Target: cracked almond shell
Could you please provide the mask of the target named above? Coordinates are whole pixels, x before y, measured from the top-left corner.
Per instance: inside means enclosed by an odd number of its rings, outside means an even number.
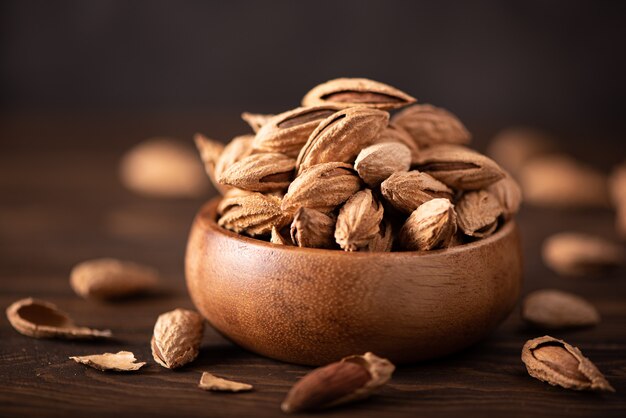
[[[447,110],[427,104],[416,104],[400,111],[392,119],[393,123],[401,127],[409,133],[417,145],[421,148],[443,144],[452,144],[463,145],[469,143],[471,139],[471,135],[464,125],[457,117]]]
[[[370,189],[364,189],[354,194],[340,209],[335,228],[335,240],[344,251],[357,251],[363,248],[366,248],[379,231],[379,227],[383,217],[384,211],[382,204],[374,197]]]
[[[475,151],[463,146],[455,145],[437,145],[421,151],[415,168],[434,177],[455,190],[475,190],[485,188],[503,178],[506,174],[493,160]]]
[[[492,194],[484,190],[466,192],[457,203],[456,208],[458,225],[465,235],[479,238],[483,238],[492,234],[496,229],[498,225],[498,220],[503,213],[503,209],[498,199]]]
[[[326,213],[330,213],[339,205],[346,201],[361,188],[361,181],[357,174],[349,164],[334,162],[329,162],[315,165],[299,174],[290,185],[282,201],[282,210],[288,213],[295,213],[299,207],[311,208]]]
[[[295,165],[295,160],[283,154],[277,153],[260,153],[248,156],[230,165],[221,175],[218,180],[220,184],[234,187],[245,190],[263,192],[282,190],[287,189],[293,177]]]
[[[307,141],[312,132],[316,129],[320,122],[338,111],[339,107],[327,105],[322,106],[300,107],[277,115],[269,120],[257,133],[253,142],[253,147],[257,150],[264,152],[277,152],[296,158]]]
[[[341,107],[345,107],[364,106],[372,108],[389,110],[403,107],[416,102],[416,99],[405,93],[395,88],[383,83],[363,78],[337,78],[321,84],[315,87],[306,94],[302,100],[302,106],[309,106],[325,104],[330,104]]]
[[[430,250],[447,247],[451,242],[457,230],[457,216],[453,205],[448,199],[442,198],[437,198],[426,202],[418,207],[409,217],[404,224],[399,234],[399,239],[404,249],[411,250]]]
[[[30,298],[26,298],[17,301],[10,305],[6,311],[7,317],[12,326],[19,332],[24,335],[36,338],[92,339],[95,338],[108,338],[112,336],[111,330],[98,330],[85,327],[76,326],[71,318],[64,312],[58,309],[54,304],[41,300]]]
[[[290,222],[290,216],[281,209],[281,200],[278,196],[262,194],[257,192],[238,193],[235,195],[231,195],[222,199],[218,208],[221,215],[218,221],[218,225],[229,230],[239,233],[245,233],[252,236],[270,234],[273,227],[281,227]]]
[[[543,336],[526,342],[522,350],[522,360],[526,366],[528,373],[533,377],[554,386],[560,386],[568,389],[613,392],[614,389],[594,364],[582,354],[580,350],[561,340],[548,336]]]
[[[452,201],[453,195],[453,191],[443,183],[428,174],[414,170],[407,172],[398,172],[393,174],[381,183],[381,192],[384,198],[395,208],[403,213],[410,214],[422,204],[435,198],[446,198]]]
[[[341,110],[324,119],[311,134],[299,153],[296,164],[297,172],[301,173],[305,170],[317,164],[329,162],[337,162],[352,163],[363,148],[373,143],[379,134],[388,123],[389,113],[379,110],[359,107]]]
[[[302,207],[295,213],[290,230],[292,242],[299,247],[320,248],[332,248],[335,244],[334,237],[335,225],[336,221],[333,217],[314,209]]]
[[[411,153],[410,149],[401,143],[392,142],[374,144],[362,149],[355,160],[354,167],[365,183],[371,187],[376,187],[394,173],[399,172],[405,172],[409,170],[411,162]]]

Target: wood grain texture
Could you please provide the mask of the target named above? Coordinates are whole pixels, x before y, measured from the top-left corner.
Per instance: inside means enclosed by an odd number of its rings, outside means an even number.
[[[245,130],[244,124],[226,124],[203,114],[118,115],[102,114],[0,115],[0,303],[3,308],[19,298],[30,296],[52,301],[75,318],[79,324],[97,328],[111,328],[116,336],[112,341],[94,342],[35,340],[14,332],[4,315],[0,318],[0,417],[120,416],[187,417],[281,417],[279,405],[291,385],[311,369],[257,356],[224,340],[218,333],[207,327],[198,359],[178,372],[164,369],[151,361],[150,338],[157,315],[175,308],[193,308],[183,281],[185,245],[194,214],[209,196],[201,199],[169,201],[139,198],[124,190],[117,180],[116,167],[122,152],[138,141],[156,134],[177,136],[190,140],[196,130],[223,136]],[[389,385],[370,400],[323,413],[328,417],[503,416],[514,417],[543,416],[624,416],[626,412],[626,286],[624,269],[593,279],[570,280],[557,277],[541,263],[539,245],[548,234],[571,229],[614,237],[612,211],[557,211],[523,208],[519,218],[524,254],[524,293],[551,286],[587,297],[599,310],[603,321],[595,328],[551,334],[579,347],[598,366],[618,392],[612,395],[579,393],[553,387],[529,377],[520,359],[523,342],[545,333],[523,327],[517,310],[485,340],[459,353],[441,359],[399,367]],[[69,285],[69,272],[76,262],[100,256],[120,257],[156,266],[164,277],[164,289],[150,296],[108,304],[84,300],[73,294]],[[100,372],[72,362],[68,356],[128,350],[149,364],[135,374],[121,375]],[[255,385],[253,392],[227,395],[204,392],[196,387],[202,371]],[[596,146],[592,151],[597,161],[603,161]],[[604,162],[616,159],[607,150]]]
[[[430,252],[358,253],[276,245],[236,235],[219,227],[216,222],[218,200],[212,200],[201,209],[193,224],[187,249],[186,276],[191,297],[197,307],[215,328],[243,347],[270,357],[299,364],[324,365],[355,353],[373,352],[396,363],[407,363],[444,356],[475,343],[508,316],[516,302],[521,286],[521,250],[516,223],[510,222],[490,238],[447,250]]]

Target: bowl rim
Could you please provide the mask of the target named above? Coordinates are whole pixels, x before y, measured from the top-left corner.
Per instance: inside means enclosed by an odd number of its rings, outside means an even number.
[[[377,252],[341,251],[334,249],[311,248],[277,244],[239,234],[221,227],[217,223],[217,206],[223,197],[217,196],[204,203],[194,218],[194,225],[200,224],[204,230],[210,230],[233,240],[245,243],[248,245],[280,251],[290,251],[304,254],[327,255],[350,257],[365,257],[382,256],[386,258],[403,257],[427,257],[454,254],[478,249],[503,239],[518,230],[514,217],[508,220],[492,235],[469,243],[443,249],[424,251],[405,251]]]

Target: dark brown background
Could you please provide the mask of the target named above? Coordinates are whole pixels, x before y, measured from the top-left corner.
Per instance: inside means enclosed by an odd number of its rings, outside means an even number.
[[[244,110],[272,112],[294,107],[304,92],[321,80],[344,75],[370,76],[406,90],[420,99],[447,107],[459,115],[475,135],[475,144],[482,149],[495,131],[516,122],[544,127],[559,135],[561,147],[605,171],[624,158],[624,24],[619,2],[423,2],[398,1],[376,2],[230,2],[6,1],[0,3],[0,306],[5,307],[18,298],[32,296],[53,301],[86,325],[112,328],[118,339],[100,344],[27,339],[14,331],[4,317],[0,320],[0,416],[261,416],[280,416],[278,406],[287,389],[309,369],[280,363],[239,350],[208,329],[198,361],[178,372],[167,371],[150,361],[149,339],[157,314],[178,307],[192,307],[183,284],[184,245],[193,214],[206,198],[173,201],[141,198],[124,189],[116,176],[120,156],[137,141],[159,134],[188,140],[198,130],[224,140],[247,129],[237,116]],[[542,333],[523,327],[516,311],[493,335],[475,347],[448,358],[400,368],[389,386],[371,401],[327,413],[331,416],[624,416],[626,412],[626,287],[623,269],[595,279],[569,280],[557,277],[542,264],[538,250],[545,236],[568,228],[615,238],[612,210],[559,211],[525,207],[520,215],[525,255],[525,292],[552,286],[582,294],[598,307],[604,321],[593,329],[554,333],[581,348],[606,374],[618,392],[613,395],[577,393],[551,387],[528,377],[519,358],[523,342]],[[99,304],[77,298],[68,287],[68,272],[76,262],[105,255],[154,264],[164,275],[164,289],[159,295],[116,304]],[[105,374],[73,363],[67,356],[128,349],[151,364],[136,375]],[[203,370],[255,384],[255,393],[222,396],[199,391],[195,386]]]
[[[364,76],[383,81],[413,93],[420,101],[443,105],[460,114],[469,125],[498,126],[511,123],[530,123],[565,131],[608,134],[625,131],[622,112],[626,104],[626,54],[622,53],[626,30],[621,1],[542,1],[506,2],[487,0],[469,2],[441,1],[331,1],[297,2],[285,0],[268,2],[240,1],[126,1],[104,0],[85,1],[5,0],[0,6],[1,104],[8,109],[55,108],[157,109],[162,110],[201,108],[240,111],[274,112],[296,104],[302,93],[321,81],[340,76]]]

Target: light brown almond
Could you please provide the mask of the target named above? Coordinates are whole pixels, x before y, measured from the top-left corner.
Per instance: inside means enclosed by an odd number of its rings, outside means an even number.
[[[453,191],[440,181],[425,173],[414,170],[407,172],[402,172],[394,173],[381,184],[381,192],[384,198],[394,207],[404,213],[410,214],[422,204],[434,198],[446,198],[452,201]]]
[[[253,151],[252,144],[254,137],[253,135],[243,135],[234,138],[226,145],[215,166],[214,175],[216,179],[219,179],[228,167],[240,160],[252,154]]]
[[[158,272],[154,268],[132,262],[108,258],[102,258],[85,261],[75,266],[70,274],[70,283],[73,290],[80,296],[85,298],[104,299],[113,299],[126,297],[149,291],[157,287],[159,280]]]
[[[555,141],[553,137],[547,133],[535,128],[527,127],[515,127],[508,128],[498,133],[492,140],[487,150],[487,154],[504,168],[511,173],[517,178],[521,170],[529,161],[539,156],[548,154],[556,150]]]
[[[613,392],[616,391],[592,362],[582,354],[580,350],[561,340],[548,336],[544,336],[527,341],[522,350],[522,360],[526,366],[528,373],[533,377],[554,386],[560,386],[568,389]]]
[[[302,207],[295,213],[291,226],[291,238],[293,243],[300,247],[323,248],[332,248],[335,244],[334,235],[336,219],[314,209]]]
[[[220,184],[219,184],[215,175],[215,168],[224,149],[224,145],[220,142],[209,138],[197,132],[194,136],[194,142],[200,154],[201,159],[204,165],[205,171],[215,188],[223,195],[226,189]]]
[[[343,250],[348,251],[357,251],[368,246],[371,241],[379,231],[379,226],[382,220],[384,212],[383,206],[380,203],[373,195],[371,189],[365,189],[354,194],[341,208],[337,219],[334,236],[336,241]]]
[[[81,356],[73,356],[68,358],[75,361],[101,371],[112,371],[123,372],[136,371],[147,364],[144,362],[136,362],[137,360],[132,352],[124,351],[120,351],[116,353],[109,353]]]
[[[83,327],[76,326],[68,314],[60,310],[53,303],[31,298],[27,298],[16,301],[7,308],[6,313],[8,320],[15,329],[22,334],[30,337],[39,338],[89,339],[98,338],[109,338],[113,335],[110,330],[99,330]]]
[[[291,217],[281,209],[281,198],[273,195],[266,195],[256,192],[249,192],[246,194],[242,194],[224,198],[220,203],[218,210],[221,214],[217,224],[222,227],[238,233],[245,233],[252,236],[270,234],[272,227],[276,227],[280,228],[290,222]]]
[[[520,182],[524,195],[525,200],[531,204],[539,206],[560,208],[585,207],[609,207],[609,200],[606,176],[592,168],[568,156],[557,154],[535,158],[527,163],[520,172]]]
[[[403,128],[409,133],[420,148],[425,147],[442,144],[466,144],[470,142],[471,136],[467,129],[457,117],[447,110],[427,104],[418,104],[409,107],[397,113],[392,120],[395,124]]]
[[[497,228],[499,218],[503,213],[503,209],[495,195],[483,190],[465,193],[457,203],[456,210],[458,217],[458,226],[466,235],[474,237],[481,238],[491,235]]]
[[[623,247],[597,236],[583,233],[569,232],[563,232],[551,236],[543,242],[542,257],[547,266],[559,274],[565,276],[580,276],[597,274],[623,264],[625,260]]]
[[[230,208],[235,202],[233,199],[235,199],[247,196],[254,195],[256,192],[249,191],[232,187],[230,187],[219,202],[217,209],[218,214],[221,215],[225,212],[226,209]]]
[[[365,106],[380,109],[396,109],[416,102],[416,99],[401,91],[386,84],[363,78],[338,78],[326,82],[315,87],[306,94],[302,101],[302,106],[311,106],[325,104],[330,104],[342,107]]]
[[[407,131],[399,126],[392,122],[389,122],[387,126],[383,129],[373,143],[386,143],[390,142],[395,143],[400,143],[408,147],[411,152],[411,161],[412,163],[417,161],[419,153],[419,147]]]
[[[320,122],[335,113],[340,109],[336,106],[326,105],[321,106],[301,107],[277,115],[269,120],[257,133],[253,142],[253,147],[262,152],[277,152],[296,158],[307,141],[312,132],[316,129]]]
[[[457,216],[452,203],[448,199],[442,198],[437,198],[426,202],[419,206],[409,217],[404,224],[399,234],[399,238],[403,248],[409,250],[430,250],[447,247],[455,234],[457,229]]]
[[[159,364],[164,367],[172,369],[180,367],[194,360],[198,354],[204,328],[204,319],[197,313],[189,310],[181,309],[175,309],[175,310],[162,314],[158,318],[154,327],[154,331],[151,343],[152,352],[154,360]]]
[[[339,162],[352,163],[363,148],[373,143],[376,138],[388,122],[389,116],[388,112],[361,107],[342,109],[323,120],[311,134],[298,155],[296,166],[299,173],[317,164],[328,162]]]
[[[147,196],[166,198],[179,198],[198,197],[203,195],[208,191],[209,185],[202,165],[192,147],[180,141],[169,138],[151,138],[140,143],[128,151],[122,158],[119,171],[121,180],[124,186],[136,193]]]
[[[250,127],[256,134],[271,118],[276,115],[270,114],[262,114],[246,112],[241,113],[241,117]]]
[[[316,369],[305,376],[292,387],[281,406],[282,412],[293,413],[323,409],[366,398],[379,388],[389,381],[396,366],[387,360],[378,357],[371,353],[366,353],[365,355],[347,357],[338,362]]]
[[[221,378],[207,372],[203,372],[198,387],[204,390],[222,392],[236,392],[249,391],[253,389],[253,386],[249,384],[234,381]]]
[[[332,212],[336,207],[344,202],[361,188],[361,182],[356,173],[349,164],[334,162],[317,164],[302,172],[290,185],[287,192],[282,201],[282,210],[288,213],[294,213],[298,208],[303,207],[315,209],[325,213]]]
[[[475,190],[485,188],[503,178],[506,174],[494,161],[483,155],[466,147],[455,145],[439,145],[421,151],[416,167],[420,171],[426,172],[450,187],[457,190]]]
[[[354,166],[359,175],[368,186],[372,187],[376,187],[393,173],[398,172],[405,172],[409,170],[411,162],[411,153],[410,149],[401,143],[393,142],[373,144],[361,150],[356,159]]]
[[[508,220],[512,218],[519,210],[522,200],[522,192],[520,187],[516,181],[507,173],[505,173],[505,177],[498,181],[487,187],[487,191],[495,196],[502,207],[504,218]]]
[[[293,178],[295,165],[295,160],[283,154],[277,153],[260,153],[245,157],[229,166],[221,175],[218,180],[220,184],[231,186],[246,190],[263,192],[281,190],[286,190]]]
[[[592,326],[600,323],[600,316],[594,306],[582,297],[563,291],[552,289],[545,289],[532,292],[525,297],[522,303],[522,317],[525,321],[534,326],[539,328],[557,330],[571,328]]]

